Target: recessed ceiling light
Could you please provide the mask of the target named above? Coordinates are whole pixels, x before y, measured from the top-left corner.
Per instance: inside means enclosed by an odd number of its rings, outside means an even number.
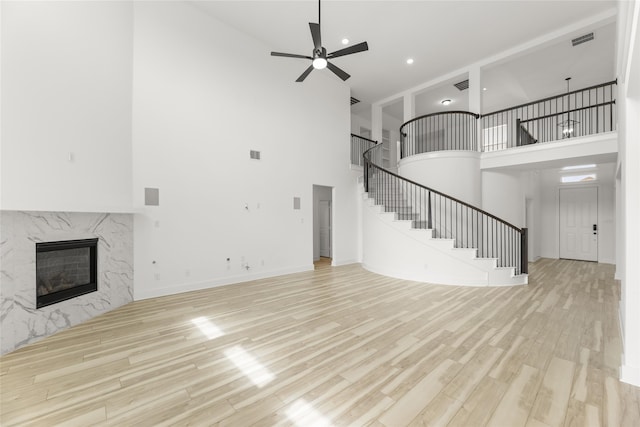
[[[414,62],[413,58],[408,58],[406,61],[406,63],[410,65],[414,63]]]
[[[487,91],[487,88],[485,87],[484,86],[483,91]]]
[[[446,106],[452,103],[452,100],[450,99],[445,99],[441,101],[441,104]]]
[[[349,39],[345,38],[343,38],[342,41],[341,41],[343,45],[347,45],[349,43]]]

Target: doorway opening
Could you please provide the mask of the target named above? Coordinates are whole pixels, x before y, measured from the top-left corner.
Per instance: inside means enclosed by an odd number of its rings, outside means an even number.
[[[314,185],[313,188],[313,259],[316,269],[331,266],[333,255],[333,187]]]
[[[581,188],[563,188],[559,190],[559,216],[560,220],[559,229],[560,233],[559,240],[559,258],[598,262],[598,187],[583,187]]]

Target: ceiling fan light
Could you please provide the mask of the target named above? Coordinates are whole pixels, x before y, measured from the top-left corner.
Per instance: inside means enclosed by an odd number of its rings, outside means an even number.
[[[326,59],[321,57],[316,57],[318,58],[313,59],[312,64],[315,69],[322,69],[326,68],[327,64],[327,60]]]

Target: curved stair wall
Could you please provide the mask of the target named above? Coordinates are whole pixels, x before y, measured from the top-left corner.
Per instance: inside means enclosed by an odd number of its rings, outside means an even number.
[[[481,153],[472,151],[441,151],[424,153],[405,158],[399,161],[398,174],[403,177],[436,189],[444,193],[475,206],[480,206],[482,202],[482,173],[480,167],[480,157]]]
[[[527,230],[519,228],[474,206],[482,195],[477,144],[465,137],[462,150],[459,143],[451,142],[439,148],[432,144],[424,145],[427,149],[410,157],[421,157],[417,160],[403,159],[400,166],[401,176],[382,167],[380,146],[374,146],[363,154],[364,176],[364,190],[368,201],[363,202],[363,266],[371,271],[398,278],[443,284],[485,286],[527,284]],[[419,118],[415,123],[437,119],[438,123],[447,123],[447,135],[473,135],[477,116],[454,111],[451,119],[443,119],[446,113]],[[448,193],[417,183],[436,179],[439,184],[449,185]],[[416,124],[413,136],[428,135]],[[457,130],[449,125],[460,122],[466,128]],[[461,163],[468,164],[463,172]],[[425,157],[430,167],[425,168]],[[454,117],[463,117],[462,122]]]
[[[362,215],[363,223],[363,267],[375,273],[406,280],[447,285],[482,286],[506,286],[527,284],[527,274],[516,275],[512,267],[497,267],[497,258],[477,258],[477,250],[472,248],[456,248],[454,239],[435,238],[432,230],[414,228],[411,220],[398,219],[396,212],[386,212],[384,206],[378,205],[365,192]]]

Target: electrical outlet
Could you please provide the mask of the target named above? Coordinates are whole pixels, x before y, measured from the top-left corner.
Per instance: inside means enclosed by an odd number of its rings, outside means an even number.
[[[155,280],[158,281],[160,280],[160,275],[161,274],[157,273],[155,275]]]

